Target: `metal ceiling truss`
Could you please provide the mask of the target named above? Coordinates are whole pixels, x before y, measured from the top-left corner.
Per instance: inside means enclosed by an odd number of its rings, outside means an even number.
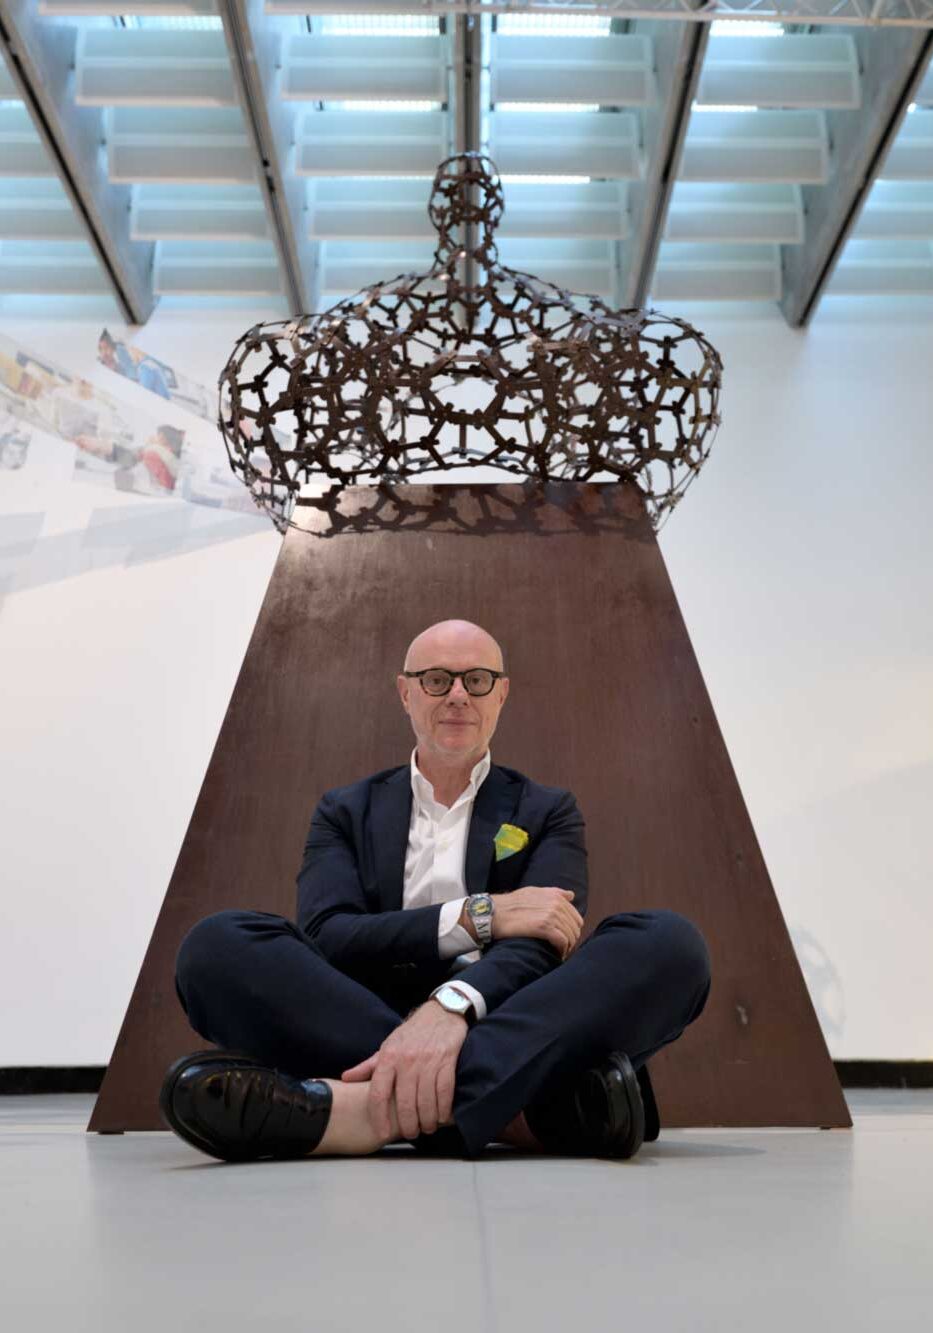
[[[153,244],[130,239],[130,189],[110,182],[100,150],[104,137],[102,112],[97,108],[75,106],[72,93],[76,31],[73,27],[42,24],[37,0],[4,0],[0,8],[0,37],[9,73],[63,186],[127,323],[145,324],[155,305],[152,276]]]
[[[711,0],[698,10],[693,0],[586,0],[468,0],[358,0],[267,0],[267,12],[281,14],[333,13],[338,2],[340,12],[348,14],[383,14],[490,15],[500,13],[538,15],[602,15],[624,20],[637,19],[687,21],[706,24],[725,19],[827,25],[933,27],[933,0]]]

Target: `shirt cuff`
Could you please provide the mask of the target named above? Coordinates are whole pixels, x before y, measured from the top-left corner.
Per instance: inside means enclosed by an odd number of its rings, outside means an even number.
[[[457,924],[466,898],[445,902],[441,909],[438,926],[438,954],[441,959],[451,958],[478,948],[477,943],[467,929]]]
[[[473,986],[463,981],[454,978],[446,983],[462,993],[466,994],[473,1004],[478,1022],[486,1016],[486,1007],[484,998]]]

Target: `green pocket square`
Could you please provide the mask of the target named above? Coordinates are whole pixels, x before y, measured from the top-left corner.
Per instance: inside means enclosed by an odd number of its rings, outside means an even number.
[[[523,849],[529,841],[529,835],[527,831],[515,825],[504,823],[500,827],[494,839],[496,860],[499,861],[508,857]]]

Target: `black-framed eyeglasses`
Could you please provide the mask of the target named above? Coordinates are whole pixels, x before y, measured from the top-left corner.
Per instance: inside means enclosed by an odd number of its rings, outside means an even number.
[[[434,696],[445,696],[452,687],[455,679],[461,678],[467,692],[473,696],[483,696],[490,693],[496,681],[505,676],[505,672],[476,667],[461,671],[453,671],[443,668],[429,668],[418,671],[402,671],[403,676],[419,679],[423,690],[428,694]]]

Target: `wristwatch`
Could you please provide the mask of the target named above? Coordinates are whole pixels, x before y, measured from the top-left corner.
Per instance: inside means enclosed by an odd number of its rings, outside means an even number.
[[[491,895],[487,893],[481,893],[468,896],[466,902],[466,911],[475,928],[477,937],[481,948],[486,948],[492,941],[492,921],[494,906]]]
[[[449,1012],[456,1013],[464,1017],[471,1028],[476,1021],[477,1016],[472,1000],[455,986],[445,982],[435,989],[429,998],[437,1000],[440,1005]]]

